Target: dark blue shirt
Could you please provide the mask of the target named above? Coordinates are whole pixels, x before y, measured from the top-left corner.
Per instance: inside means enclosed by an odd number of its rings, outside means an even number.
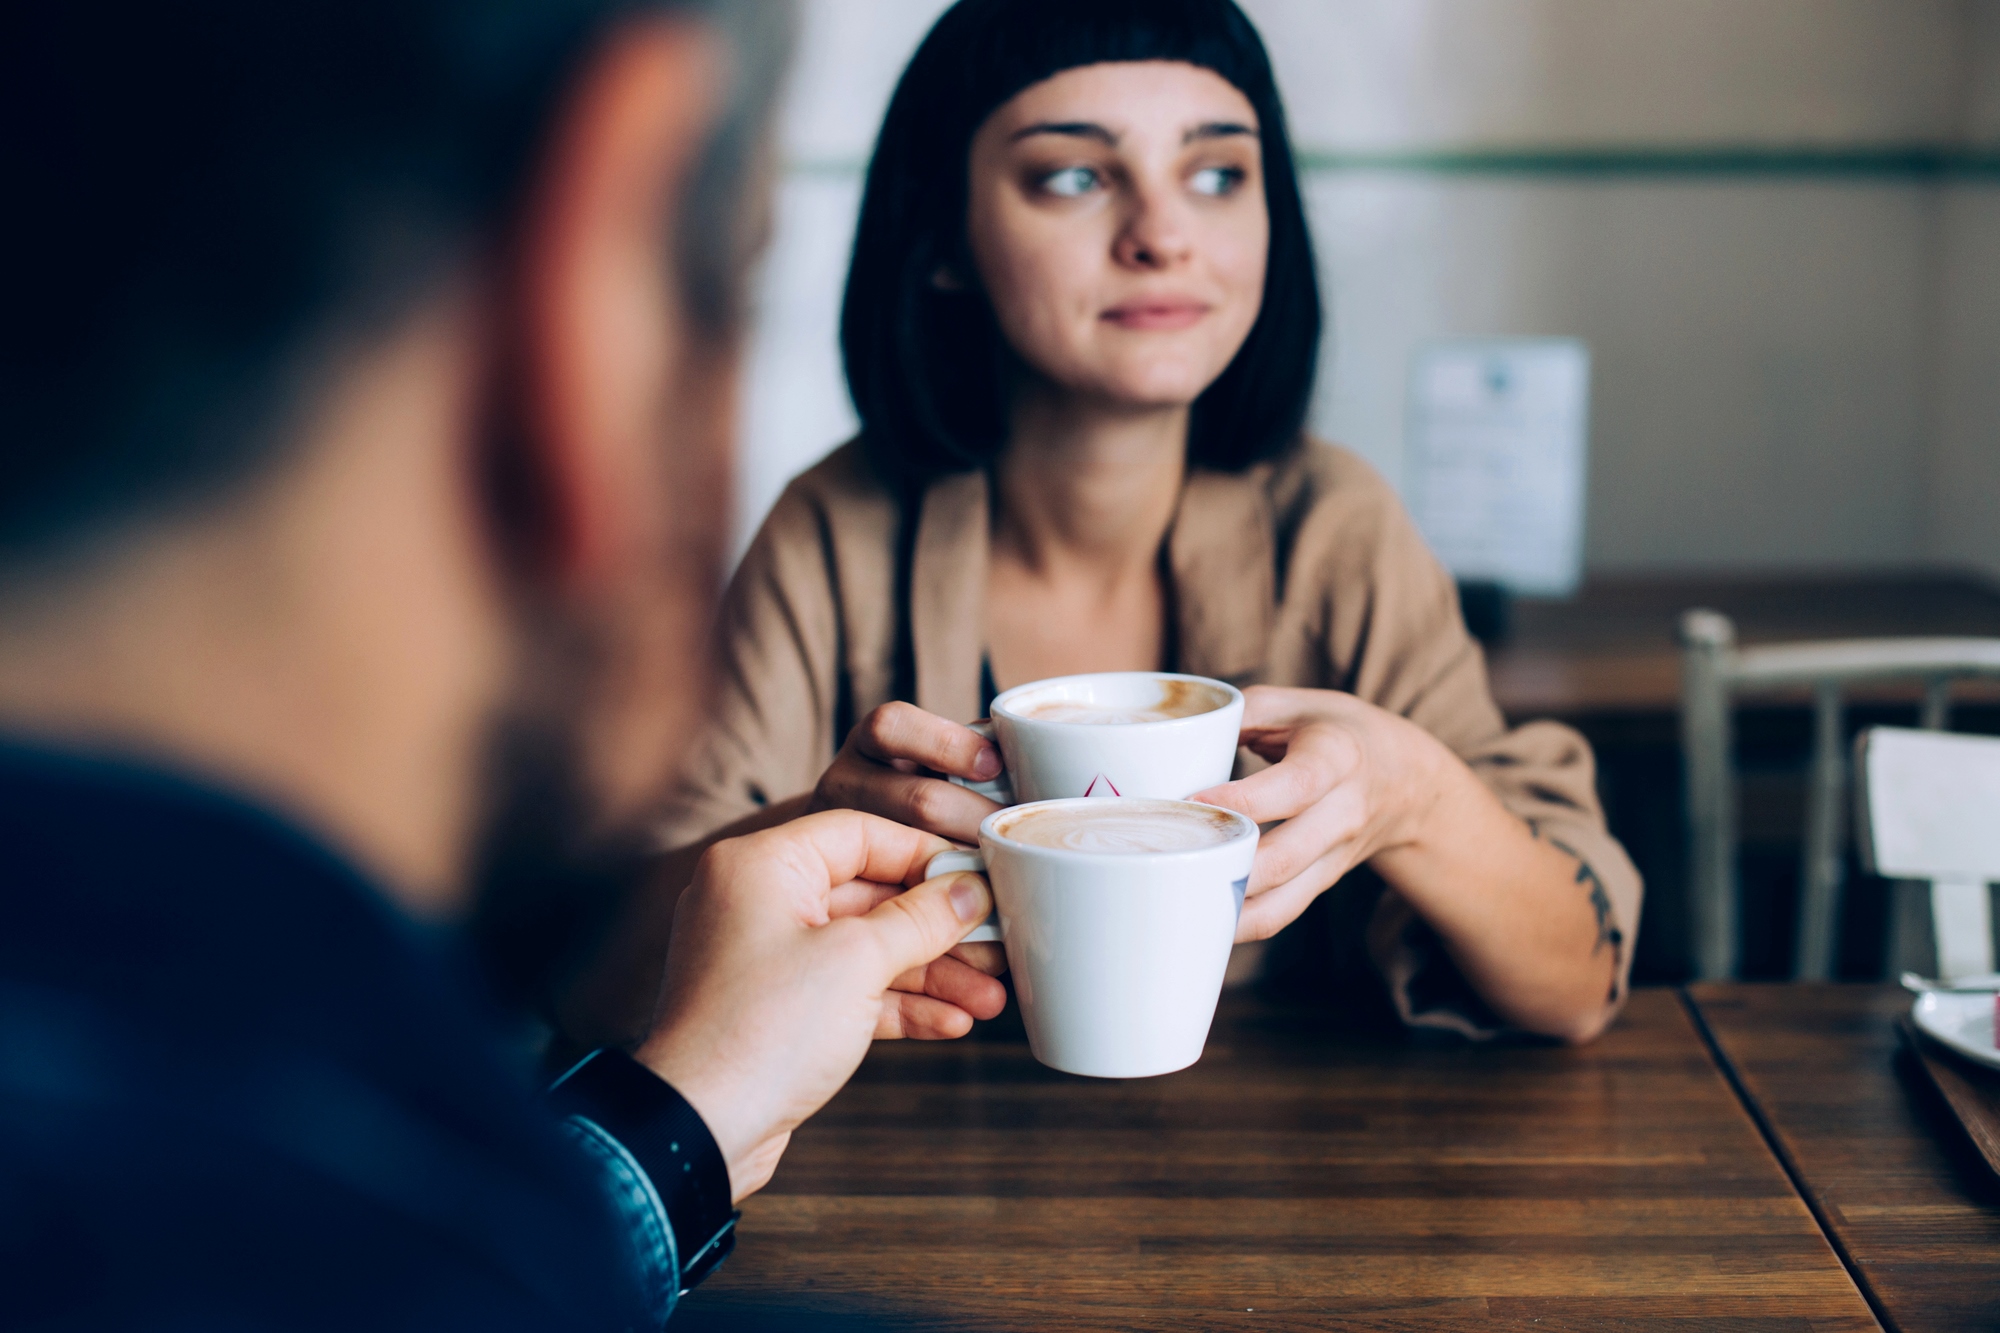
[[[416,927],[356,870],[309,837],[248,803],[144,767],[0,742],[0,1327],[45,1329],[624,1329],[656,1323],[602,1183],[495,1042],[495,1030],[450,936]]]

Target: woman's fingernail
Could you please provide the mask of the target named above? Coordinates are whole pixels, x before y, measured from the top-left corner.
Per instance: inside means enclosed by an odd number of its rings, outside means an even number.
[[[972,922],[983,919],[989,912],[989,893],[982,878],[965,872],[957,877],[948,895],[955,914],[961,922]]]
[[[974,778],[978,780],[989,780],[998,776],[1002,768],[1000,756],[994,747],[988,745],[982,747],[972,765]]]

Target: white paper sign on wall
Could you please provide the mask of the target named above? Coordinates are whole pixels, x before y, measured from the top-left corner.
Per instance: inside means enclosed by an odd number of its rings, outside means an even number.
[[[1420,347],[1412,362],[1406,494],[1419,527],[1443,563],[1460,579],[1498,582],[1512,592],[1534,596],[1561,596],[1574,592],[1581,579],[1590,356],[1584,343],[1571,339],[1442,340]]]

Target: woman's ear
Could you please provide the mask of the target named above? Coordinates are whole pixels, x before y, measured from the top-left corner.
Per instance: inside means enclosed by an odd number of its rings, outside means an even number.
[[[933,271],[930,278],[930,284],[933,289],[940,292],[958,294],[968,291],[968,285],[960,276],[953,265],[949,263],[940,263]]]

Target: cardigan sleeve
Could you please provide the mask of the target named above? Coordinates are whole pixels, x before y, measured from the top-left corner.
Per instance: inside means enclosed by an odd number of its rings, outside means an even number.
[[[1321,644],[1331,684],[1412,720],[1450,747],[1529,829],[1577,859],[1576,892],[1597,910],[1602,947],[1615,951],[1611,1003],[1621,1005],[1626,993],[1642,893],[1641,876],[1608,829],[1595,787],[1595,762],[1587,741],[1571,728],[1546,720],[1509,728],[1491,695],[1482,652],[1465,628],[1453,579],[1435,558],[1395,494],[1358,459],[1337,454],[1339,504],[1321,504],[1301,528],[1295,550],[1317,574]],[[1499,1025],[1462,980],[1440,943],[1410,905],[1391,887],[1379,899],[1368,932],[1368,950],[1405,1022],[1489,1037]]]

